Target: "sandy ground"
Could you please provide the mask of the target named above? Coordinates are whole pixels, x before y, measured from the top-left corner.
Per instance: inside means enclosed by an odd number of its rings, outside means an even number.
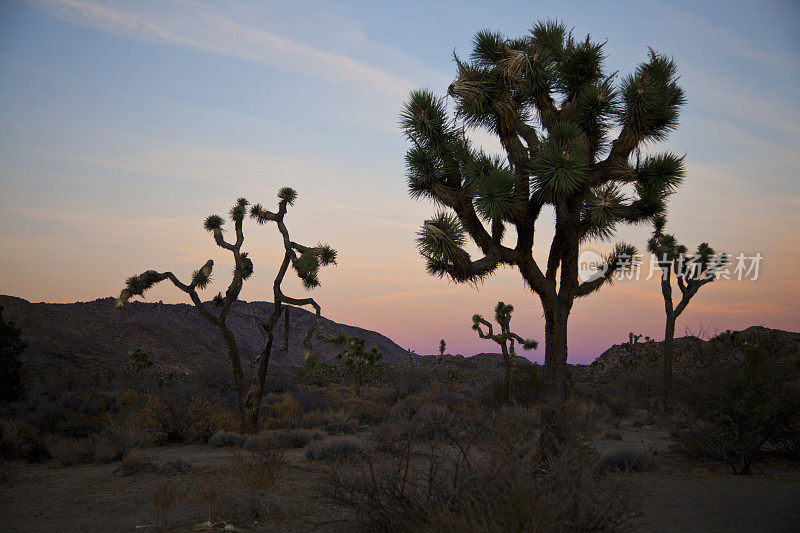
[[[53,464],[32,465],[20,463],[16,478],[10,485],[3,485],[0,503],[1,531],[148,531],[154,522],[153,487],[161,478],[187,491],[171,516],[182,532],[207,519],[207,505],[197,489],[204,476],[218,468],[231,457],[231,449],[214,449],[204,446],[173,446],[142,451],[148,461],[160,462],[178,459],[189,462],[192,467],[187,473],[144,473],[125,477],[119,469],[120,464],[82,465],[64,468]],[[732,476],[720,469],[690,468],[670,448],[671,442],[664,431],[640,429],[622,431],[622,440],[599,439],[596,445],[602,454],[633,447],[655,452],[659,471],[640,474],[626,474],[625,479],[639,487],[643,496],[642,517],[636,521],[636,531],[670,532],[713,531],[741,531],[800,532],[800,469],[795,465],[769,464],[752,476]],[[289,518],[261,525],[253,530],[289,531],[340,530],[313,489],[321,471],[319,465],[304,460],[301,450],[288,452],[290,467],[278,491]]]

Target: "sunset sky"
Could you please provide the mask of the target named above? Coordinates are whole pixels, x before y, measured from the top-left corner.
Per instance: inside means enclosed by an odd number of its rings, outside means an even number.
[[[649,46],[675,57],[688,100],[678,130],[658,148],[686,154],[687,180],[670,202],[668,229],[693,250],[702,240],[727,253],[763,254],[758,281],[718,281],[704,288],[678,321],[677,334],[761,325],[798,331],[800,323],[800,186],[800,5],[795,2],[615,2],[611,8],[600,2],[291,2],[109,2],[74,0],[0,1],[0,225],[0,292],[39,302],[85,301],[118,294],[126,277],[149,269],[168,270],[185,279],[209,258],[216,260],[214,283],[204,294],[209,298],[225,285],[231,263],[201,226],[206,214],[225,214],[238,196],[274,207],[279,186],[293,186],[300,197],[286,218],[293,240],[310,245],[326,241],[339,251],[339,266],[321,271],[322,286],[312,292],[328,318],[378,331],[419,353],[435,353],[440,338],[446,338],[449,352],[468,355],[495,349],[469,329],[473,313],[489,314],[499,298],[516,306],[512,327],[523,336],[544,340],[541,304],[512,269],[501,271],[477,288],[428,277],[414,243],[416,230],[436,207],[407,197],[403,158],[408,145],[397,125],[399,111],[410,90],[425,86],[443,95],[454,75],[453,51],[467,57],[474,32],[485,27],[513,37],[524,35],[537,19],[558,18],[580,35],[606,42],[607,70],[628,73],[645,57]],[[570,362],[588,362],[632,331],[663,339],[664,309],[656,279],[619,282],[574,305],[569,327]],[[255,273],[242,290],[244,300],[271,300],[271,282],[283,253],[275,228],[246,222],[246,245],[255,263]],[[147,301],[185,302],[185,295],[166,283],[147,293]],[[546,212],[537,226],[537,257],[545,258],[553,221]],[[645,249],[649,228],[642,226],[621,230],[616,237]],[[492,152],[500,145],[488,132],[474,131],[471,138]],[[302,297],[306,293],[294,278],[285,285],[285,293]],[[588,243],[587,248],[604,251],[611,243]],[[529,358],[543,361],[543,344]]]

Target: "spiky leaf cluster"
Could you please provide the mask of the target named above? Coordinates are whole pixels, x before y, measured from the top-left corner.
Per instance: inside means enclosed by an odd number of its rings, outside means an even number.
[[[253,273],[254,269],[254,265],[247,252],[243,252],[240,254],[241,268],[241,275],[243,280],[248,279]]]
[[[288,205],[293,205],[298,195],[296,191],[292,188],[288,187],[282,187],[278,193],[278,197],[281,201],[290,204]]]
[[[209,215],[204,222],[204,227],[207,231],[212,232],[221,229],[224,223],[224,219],[217,215]]]
[[[192,272],[192,279],[191,286],[196,287],[200,289],[205,289],[211,280],[211,276],[208,272],[207,274],[203,269],[199,269]]]

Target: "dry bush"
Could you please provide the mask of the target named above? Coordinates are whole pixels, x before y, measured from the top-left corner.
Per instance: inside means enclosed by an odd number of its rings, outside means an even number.
[[[22,459],[28,462],[36,463],[45,461],[51,458],[50,453],[45,445],[41,441],[35,429],[29,424],[16,419],[4,418],[0,420],[0,459],[12,460],[15,459]]]
[[[345,460],[359,458],[365,455],[365,448],[362,440],[354,436],[336,436],[312,442],[307,447],[305,451],[306,458],[314,460]]]
[[[216,524],[226,524],[235,519],[262,521],[280,516],[282,509],[273,491],[285,474],[286,464],[283,453],[274,449],[262,449],[255,453],[234,453],[231,458],[219,471],[206,475],[198,485],[197,492],[208,505],[208,521],[203,525],[210,529]]]
[[[325,432],[319,430],[297,429],[290,429],[288,430],[278,430],[262,432],[249,438],[245,443],[244,447],[249,451],[257,451],[260,449],[273,447],[282,448],[303,448],[311,442],[325,438],[327,436]]]
[[[184,489],[178,488],[175,484],[166,479],[161,479],[156,482],[153,491],[152,499],[153,515],[153,525],[156,530],[165,532],[170,531],[174,522],[176,507],[183,499],[188,492]]]
[[[652,454],[644,451],[631,449],[617,451],[603,457],[598,466],[599,472],[647,472],[655,470],[655,465],[653,459]]]
[[[145,460],[144,456],[138,452],[130,452],[124,456],[119,470],[126,476],[130,476],[142,473],[153,472],[157,470],[156,464]]]
[[[90,437],[79,439],[75,439],[56,437],[51,437],[48,441],[47,447],[51,456],[63,466],[66,467],[84,463],[92,462],[94,458],[94,440]]]
[[[599,475],[596,469],[596,457],[591,447],[569,444],[552,461],[542,461],[535,446],[525,446],[517,439],[514,443],[498,442],[473,448],[468,440],[429,443],[429,452],[421,456],[412,450],[413,444],[410,439],[404,443],[402,453],[388,460],[371,455],[362,464],[349,467],[342,465],[327,470],[325,482],[320,489],[323,496],[347,510],[352,527],[365,531],[578,531],[624,529],[636,515],[636,504],[633,491],[614,477]]]
[[[723,367],[696,374],[691,381],[682,381],[676,391],[675,415],[671,421],[680,429],[678,439],[685,452],[691,456],[705,456],[725,461],[735,474],[749,474],[753,464],[764,456],[766,444],[789,438],[800,440],[800,419],[800,363],[786,364],[775,358],[773,352],[759,346],[746,346],[744,359]]]
[[[277,397],[273,394],[268,395],[267,402],[262,408],[264,419],[264,427],[272,429],[281,428],[297,425],[303,414],[303,409],[300,403],[289,393],[285,393]]]
[[[187,399],[160,398],[150,394],[145,403],[137,412],[137,420],[145,443],[153,445],[161,445],[171,442],[188,442],[206,441],[218,431],[231,429],[238,426],[239,422],[236,414],[222,405],[195,395]]]
[[[219,431],[209,438],[207,444],[212,447],[240,447],[245,441],[245,437],[237,433],[225,431]]]
[[[356,431],[355,422],[351,414],[343,409],[339,409],[339,410],[326,413],[324,417],[324,427],[327,432],[331,434],[351,434]]]
[[[608,430],[603,433],[603,438],[609,440],[623,440],[622,434],[621,433],[617,431]]]

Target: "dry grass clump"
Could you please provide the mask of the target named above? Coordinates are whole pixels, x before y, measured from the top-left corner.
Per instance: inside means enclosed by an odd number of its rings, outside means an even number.
[[[249,437],[245,443],[244,448],[249,451],[258,451],[258,450],[272,447],[283,448],[302,448],[314,441],[322,439],[327,436],[325,432],[319,430],[299,429],[290,429],[288,430],[278,430],[262,432],[256,435]]]
[[[324,427],[327,432],[331,434],[353,434],[356,430],[356,422],[350,413],[343,409],[329,412],[325,414],[324,421]]]
[[[199,494],[208,506],[208,520],[199,526],[209,529],[214,528],[216,524],[231,524],[234,520],[243,524],[247,521],[262,521],[276,518],[283,513],[279,499],[275,496],[275,488],[284,476],[286,469],[286,462],[282,451],[273,449],[263,449],[255,453],[247,453],[235,452],[220,470],[209,474],[201,480],[197,488]]]
[[[51,458],[50,453],[45,445],[41,441],[35,429],[31,425],[16,419],[4,418],[0,420],[0,459],[10,460],[17,459],[22,459],[28,462],[36,463],[45,461]]]
[[[305,451],[306,458],[314,460],[345,460],[359,458],[363,457],[366,452],[362,439],[352,436],[335,436],[326,439],[315,441],[308,445]]]
[[[598,466],[599,472],[647,472],[655,470],[652,454],[639,450],[628,449],[617,451],[603,457]]]
[[[237,433],[221,430],[216,433],[208,440],[207,444],[212,447],[240,447],[245,441],[245,437]]]

